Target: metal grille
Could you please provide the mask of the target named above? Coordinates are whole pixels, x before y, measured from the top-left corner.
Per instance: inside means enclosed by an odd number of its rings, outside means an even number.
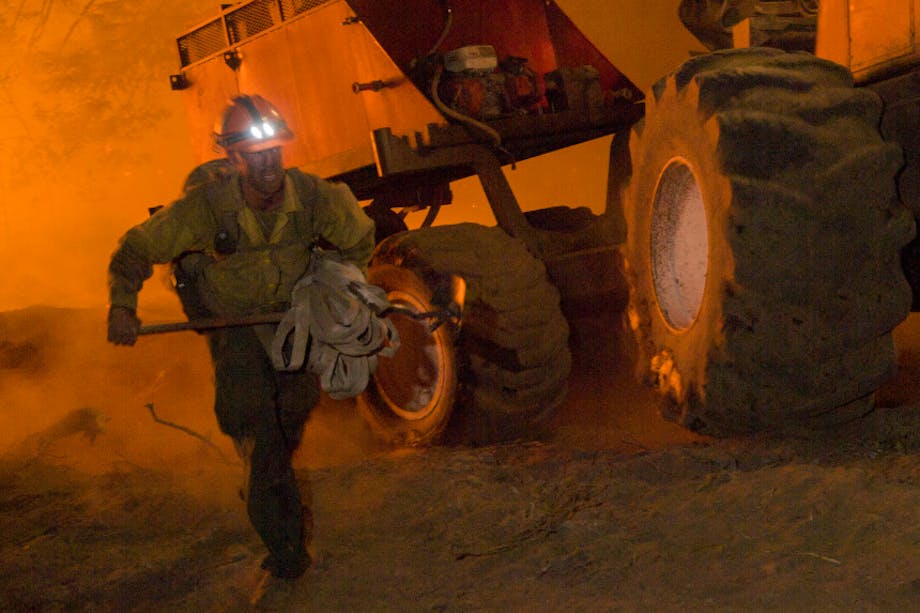
[[[217,19],[177,39],[180,56],[181,66],[185,67],[217,53],[228,47],[239,43],[276,25],[295,16],[333,1],[334,0],[255,0],[225,14],[226,32],[221,19]]]
[[[196,62],[218,52],[227,46],[225,31],[219,18],[193,31],[178,39],[177,43],[179,48],[181,66],[184,67]]]
[[[295,16],[317,7],[324,5],[332,0],[281,0],[281,8],[284,20],[287,20]]]
[[[281,22],[281,16],[277,0],[256,0],[226,15],[227,28],[231,44],[236,44],[269,28]]]

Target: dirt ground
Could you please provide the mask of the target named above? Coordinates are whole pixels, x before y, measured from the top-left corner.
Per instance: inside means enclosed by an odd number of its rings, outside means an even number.
[[[879,393],[880,409],[859,423],[805,439],[759,437],[713,440],[688,433],[658,417],[651,394],[632,382],[619,330],[604,320],[581,320],[572,332],[575,366],[570,399],[548,429],[530,440],[479,448],[451,445],[422,450],[392,450],[375,443],[350,402],[323,401],[309,423],[297,462],[299,478],[310,485],[315,503],[314,564],[302,580],[275,590],[263,605],[291,611],[908,611],[920,599],[920,325],[913,315],[898,331],[900,375]],[[190,333],[144,338],[133,350],[106,347],[101,312],[32,309],[0,314],[0,415],[6,425],[0,439],[0,609],[12,611],[247,611],[263,553],[236,493],[242,476],[227,440],[218,433],[210,407],[209,367],[201,339]]]

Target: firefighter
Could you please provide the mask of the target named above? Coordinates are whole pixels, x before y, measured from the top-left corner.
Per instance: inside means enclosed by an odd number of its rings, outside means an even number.
[[[216,144],[226,153],[227,163],[217,172],[205,172],[188,186],[184,196],[123,235],[109,265],[110,308],[108,316],[108,340],[117,345],[134,345],[141,325],[136,313],[137,295],[155,264],[175,263],[179,294],[187,314],[196,317],[237,317],[287,310],[293,286],[306,270],[312,245],[320,243],[337,248],[343,258],[365,271],[374,243],[374,223],[362,212],[349,188],[282,165],[281,145],[294,137],[276,108],[260,95],[242,95],[232,99],[217,122],[214,133]],[[261,565],[271,576],[288,579],[300,577],[311,563],[307,548],[313,527],[307,492],[301,498],[291,461],[308,415],[319,398],[318,380],[306,371],[280,372],[273,369],[268,353],[274,333],[274,325],[223,328],[205,333],[213,362],[215,382],[215,410],[221,430],[232,438],[245,465],[247,478],[242,492],[250,520],[269,551]]]

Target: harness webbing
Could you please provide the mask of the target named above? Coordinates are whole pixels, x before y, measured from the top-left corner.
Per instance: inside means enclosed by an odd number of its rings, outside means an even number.
[[[275,333],[271,346],[270,357],[276,370],[294,371],[306,364],[309,371],[319,376],[322,389],[335,399],[354,397],[364,390],[377,365],[377,355],[392,356],[399,347],[399,334],[389,319],[377,315],[390,306],[383,289],[369,284],[359,269],[352,264],[340,262],[318,249],[314,249],[306,274],[294,285],[290,309],[286,312]]]

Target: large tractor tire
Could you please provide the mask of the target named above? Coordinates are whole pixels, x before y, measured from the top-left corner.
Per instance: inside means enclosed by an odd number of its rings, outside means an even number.
[[[548,282],[544,265],[527,251],[523,244],[499,229],[469,223],[425,228],[392,236],[377,247],[369,271],[369,281],[386,289],[391,302],[405,304],[421,310],[430,310],[432,292],[449,273],[461,276],[467,284],[461,329],[455,339],[446,325],[427,337],[421,324],[395,315],[402,345],[393,358],[381,358],[366,392],[358,398],[359,409],[378,437],[401,446],[424,446],[441,440],[447,426],[463,442],[482,444],[524,436],[543,423],[565,399],[571,362],[568,340],[568,325],[560,310],[558,290]]]
[[[631,289],[629,318],[639,343],[639,373],[662,393],[664,414],[692,429],[719,434],[764,430],[813,429],[850,420],[873,409],[874,391],[893,374],[895,356],[891,330],[908,315],[912,295],[899,265],[899,251],[914,235],[914,219],[897,199],[894,180],[902,161],[901,150],[879,138],[880,100],[870,92],[853,88],[852,76],[844,68],[808,55],[768,49],[723,51],[691,60],[654,86],[646,101],[646,118],[635,127],[630,140],[631,172],[621,196],[629,234],[623,250]]]

